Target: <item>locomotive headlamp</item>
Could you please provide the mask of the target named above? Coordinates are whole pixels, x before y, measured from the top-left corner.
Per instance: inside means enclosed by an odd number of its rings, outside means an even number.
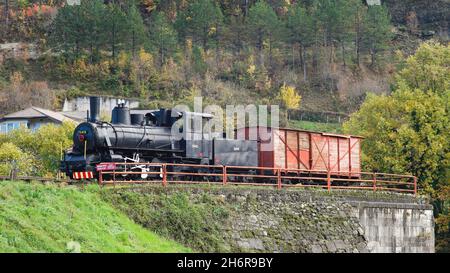
[[[81,142],[85,141],[85,139],[86,139],[84,134],[79,134],[78,136],[78,140]]]

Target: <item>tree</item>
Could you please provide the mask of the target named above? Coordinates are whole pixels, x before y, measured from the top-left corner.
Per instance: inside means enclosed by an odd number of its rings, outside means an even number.
[[[150,26],[150,43],[153,49],[158,53],[160,67],[165,63],[166,58],[170,57],[175,51],[177,46],[177,34],[175,30],[171,24],[167,19],[163,12],[159,12],[154,15],[152,22]]]
[[[387,8],[383,5],[374,5],[369,7],[364,21],[364,30],[362,34],[363,35],[362,39],[363,47],[367,52],[368,50],[371,57],[371,66],[375,66],[376,59],[379,53],[383,51],[386,47],[391,38],[391,22],[389,13]]]
[[[297,92],[295,88],[296,87],[288,86],[284,83],[280,90],[279,96],[284,107],[286,108],[287,112],[287,117],[289,121],[289,110],[294,109],[298,109],[300,105],[301,97]]]
[[[104,21],[104,17],[106,14],[105,6],[101,1],[95,0],[89,0],[87,1],[83,1],[83,3],[80,7],[81,11],[76,14],[80,16],[79,20],[83,21],[82,22],[82,35],[81,39],[83,48],[88,48],[91,54],[90,61],[92,63],[97,60],[100,48],[104,46],[105,36],[105,32],[104,30],[106,26]]]
[[[356,22],[353,18],[358,11],[363,8],[363,3],[359,0],[345,0],[339,2],[338,18],[337,22],[337,26],[336,30],[337,32],[335,36],[337,41],[340,45],[341,49],[342,60],[344,68],[346,67],[346,51],[345,47],[347,43],[351,41],[355,35],[353,29]]]
[[[102,1],[96,0],[85,0],[79,5],[66,5],[60,8],[56,17],[52,24],[50,41],[52,45],[58,49],[62,49],[66,52],[72,51],[76,59],[86,50],[90,52],[90,59],[91,63],[95,61],[100,49],[106,48],[107,42],[109,36],[107,30],[109,23],[107,20],[109,13]]]
[[[75,128],[75,124],[71,122],[65,122],[61,125],[48,124],[41,127],[35,132],[25,128],[20,128],[9,133],[0,135],[0,162],[3,161],[9,164],[5,169],[0,168],[0,173],[5,170],[10,170],[11,164],[15,164],[20,167],[19,173],[26,174],[32,174],[46,176],[52,176],[57,172],[62,154],[62,149],[68,149],[72,144],[73,132]]]
[[[360,3],[354,5],[353,15],[354,21],[354,42],[356,58],[356,63],[359,68],[360,64],[360,60],[362,44],[362,35],[364,24],[364,19],[366,16],[367,9],[366,6],[360,4]]]
[[[289,11],[287,21],[288,37],[288,41],[292,44],[298,44],[300,49],[299,55],[301,64],[303,71],[303,75],[305,82],[307,78],[306,53],[306,48],[314,43],[314,23],[312,18],[302,6],[298,1]]]
[[[5,26],[8,26],[9,22],[9,0],[4,0],[4,5],[3,9],[4,15],[4,20]]]
[[[13,174],[14,176],[21,175],[31,175],[33,172],[33,164],[35,160],[32,155],[25,152],[14,144],[10,142],[6,142],[4,143],[0,143],[0,175],[7,176]]]
[[[126,34],[133,57],[134,57],[137,49],[141,47],[148,42],[148,36],[143,20],[139,11],[134,3],[131,3],[128,9],[126,19]]]
[[[316,8],[315,15],[320,23],[321,28],[323,35],[323,45],[326,47],[330,46],[330,49],[332,49],[332,44],[335,39],[338,32],[339,20],[339,12],[340,2],[333,0],[317,0],[316,4]],[[330,51],[330,60],[333,54]]]
[[[448,90],[450,90],[450,71],[449,67],[450,63],[450,47],[434,43],[424,43],[419,48],[414,55],[409,57],[404,64],[405,67],[399,72],[396,78],[397,82],[405,85],[411,89],[419,89],[425,91],[431,91],[440,95],[440,96],[444,96],[448,95]],[[447,97],[447,102],[449,101]]]
[[[264,58],[263,54],[264,44],[267,43],[269,48],[269,57],[271,60],[272,54],[272,49],[280,33],[281,23],[272,7],[265,2],[264,0],[260,0],[254,5],[250,8],[249,13],[247,20],[247,25],[248,35],[249,41],[251,41],[259,52],[259,64],[260,66],[264,65]]]
[[[224,38],[229,46],[231,47],[235,54],[238,54],[242,50],[244,46],[244,42],[246,27],[244,23],[245,18],[243,13],[241,9],[239,9],[233,14],[229,15],[227,22],[227,26],[224,31]]]
[[[72,6],[67,5],[60,9],[57,16],[54,21],[52,25],[51,37],[50,38],[51,42],[54,46],[67,52],[72,51],[75,56],[79,56],[80,51],[82,43],[85,39],[84,26],[84,19],[81,15],[82,5],[78,5]]]
[[[179,18],[176,25],[180,31],[178,32],[186,37],[187,36],[193,37],[193,41],[201,44],[206,51],[210,45],[210,38],[217,38],[219,28],[223,22],[223,15],[220,8],[213,1],[207,0],[196,0],[189,4],[187,9]]]
[[[119,6],[113,3],[108,4],[105,19],[107,26],[105,30],[107,34],[107,41],[110,47],[112,54],[112,58],[115,59],[119,48],[120,43],[126,35],[128,31],[126,28],[127,23],[125,14]]]
[[[430,43],[421,45],[414,56],[409,57],[406,62],[406,67],[399,72],[396,78],[396,90],[389,96],[384,95],[378,96],[370,94],[358,112],[354,113],[344,126],[344,130],[349,133],[365,136],[362,147],[363,151],[363,163],[368,170],[383,172],[410,173],[418,177],[419,189],[435,198],[435,203],[438,213],[443,211],[444,201],[437,196],[440,191],[450,186],[450,116],[449,99],[450,95],[448,69],[450,62],[450,46],[444,46]]]
[[[41,127],[34,133],[35,135],[34,154],[35,152],[37,158],[41,161],[44,167],[42,171],[42,175],[48,175],[54,173],[58,170],[63,150],[69,148],[73,143],[72,139],[75,126],[74,122],[63,122],[62,125],[49,124]]]

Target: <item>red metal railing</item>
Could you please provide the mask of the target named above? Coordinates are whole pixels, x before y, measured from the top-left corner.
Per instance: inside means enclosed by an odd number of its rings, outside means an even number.
[[[413,176],[382,173],[358,172],[340,172],[324,170],[311,171],[296,169],[286,169],[263,167],[254,167],[186,164],[164,163],[115,163],[115,169],[108,171],[99,171],[99,181],[100,185],[139,183],[153,183],[165,185],[172,184],[203,184],[232,185],[271,186],[279,189],[284,188],[309,187],[326,189],[330,191],[334,189],[346,189],[380,191],[387,191],[417,194],[417,178]]]

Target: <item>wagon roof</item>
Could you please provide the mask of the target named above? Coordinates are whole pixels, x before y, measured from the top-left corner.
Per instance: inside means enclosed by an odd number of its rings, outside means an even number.
[[[280,130],[291,131],[304,132],[320,134],[326,136],[331,136],[345,138],[358,138],[363,139],[366,137],[354,135],[342,134],[332,133],[315,131],[303,129],[288,128],[282,127],[277,127],[257,126],[247,126],[243,128],[258,128],[256,127],[271,128]]]

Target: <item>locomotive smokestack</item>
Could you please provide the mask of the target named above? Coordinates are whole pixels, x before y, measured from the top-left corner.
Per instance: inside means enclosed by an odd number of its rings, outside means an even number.
[[[95,122],[99,121],[100,115],[100,97],[90,97],[90,122]]]

